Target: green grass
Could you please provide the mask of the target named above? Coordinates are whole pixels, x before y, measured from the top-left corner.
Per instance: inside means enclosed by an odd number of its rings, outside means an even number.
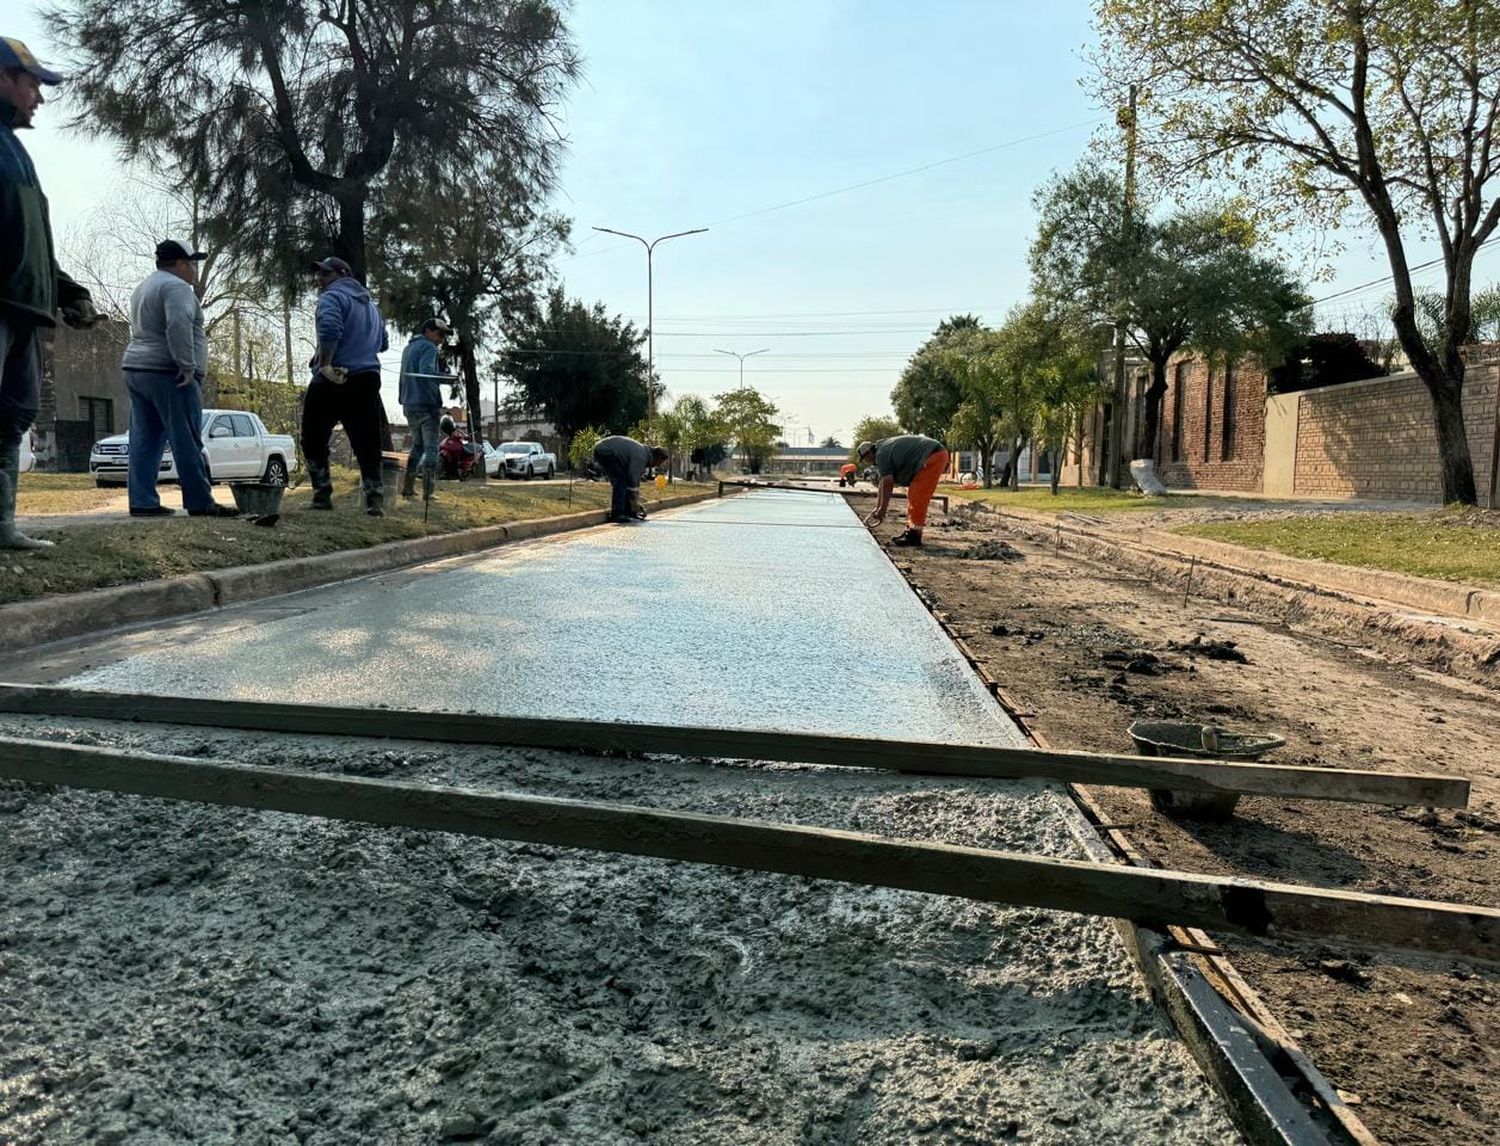
[[[385,518],[371,518],[362,512],[355,473],[335,471],[335,513],[309,511],[310,490],[306,486],[288,491],[283,500],[283,516],[274,528],[261,528],[238,518],[205,519],[180,515],[170,520],[144,521],[123,516],[119,524],[82,525],[45,534],[57,548],[28,555],[0,551],[0,602],[10,602],[196,572],[367,547],[392,541],[513,521],[608,507],[608,483],[577,482],[570,493],[568,486],[494,482],[478,485],[442,482],[425,524],[420,499],[406,501],[387,491]],[[646,504],[712,487],[678,482],[661,494],[653,486],[641,489]],[[358,554],[350,557],[350,572],[359,572]],[[231,497],[221,487],[218,500],[228,503]]]
[[[1323,514],[1238,523],[1209,524],[1180,527],[1176,532],[1289,555],[1461,583],[1500,584],[1500,512],[1452,509],[1425,514],[1369,513]]]
[[[93,478],[86,474],[57,474],[32,472],[20,475],[17,494],[17,514],[78,513],[94,511],[111,503],[123,492],[123,488],[96,489]]]
[[[1055,497],[1047,486],[1025,486],[1014,492],[997,488],[992,489],[960,490],[952,486],[940,486],[937,492],[993,504],[998,507],[1010,507],[1045,512],[1109,513],[1207,507],[1236,504],[1233,499],[1196,496],[1147,498],[1139,493],[1092,487],[1081,488],[1062,486]]]

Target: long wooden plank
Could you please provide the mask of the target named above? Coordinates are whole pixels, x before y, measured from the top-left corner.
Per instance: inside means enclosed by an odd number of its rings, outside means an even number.
[[[1041,857],[941,844],[899,840],[860,833],[604,803],[493,793],[268,768],[15,738],[0,738],[0,777],[337,819],[690,861],[1118,918],[1155,926],[1173,924],[1256,935],[1348,940],[1360,945],[1419,950],[1480,959],[1500,958],[1500,910]]]
[[[0,683],[0,711],[263,730],[593,751],[631,751],[832,765],[906,772],[991,778],[1037,778],[1072,783],[1433,807],[1466,807],[1470,781],[1441,775],[1308,768],[1282,765],[1067,752],[1033,747],[1002,747],[766,731],[548,719],[129,694]]]

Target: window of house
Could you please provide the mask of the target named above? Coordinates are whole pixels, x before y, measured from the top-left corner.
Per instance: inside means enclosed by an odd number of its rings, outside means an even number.
[[[1222,436],[1221,445],[1221,460],[1230,460],[1236,455],[1237,403],[1237,373],[1233,364],[1226,364],[1223,383],[1223,415],[1221,421]]]
[[[79,397],[80,418],[91,423],[94,441],[115,433],[114,412],[114,400],[107,398]]]
[[[1172,460],[1183,460],[1183,427],[1185,404],[1185,394],[1189,370],[1189,362],[1184,361],[1176,363],[1173,391]]]

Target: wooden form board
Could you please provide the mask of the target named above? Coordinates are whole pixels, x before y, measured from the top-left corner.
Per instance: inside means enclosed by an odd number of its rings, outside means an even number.
[[[1070,752],[1031,747],[1002,747],[781,732],[512,717],[112,693],[19,684],[0,684],[0,711],[292,732],[593,751],[627,751],[845,766],[903,772],[990,778],[1037,778],[1070,783],[1433,807],[1466,807],[1470,782],[1446,776]]]
[[[681,860],[1124,919],[1159,927],[1172,923],[1259,936],[1341,939],[1363,946],[1417,950],[1490,960],[1500,957],[1500,910],[1042,857],[882,837],[861,833],[603,803],[495,793],[276,769],[8,737],[0,739],[0,775],[5,778],[361,822]]]

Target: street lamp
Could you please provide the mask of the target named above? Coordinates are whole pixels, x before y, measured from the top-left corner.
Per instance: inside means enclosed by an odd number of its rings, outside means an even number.
[[[593,230],[633,239],[642,243],[646,250],[648,258],[648,411],[647,419],[649,423],[654,421],[654,324],[652,254],[656,245],[669,239],[697,233],[705,233],[709,228],[700,228],[663,235],[649,241],[642,236],[605,227],[593,226]]]
[[[735,357],[740,360],[740,387],[743,388],[744,384],[743,374],[744,366],[744,360],[749,357],[768,352],[769,348],[764,348],[759,350],[742,354],[733,351],[720,349],[715,349],[715,353],[720,353]]]

